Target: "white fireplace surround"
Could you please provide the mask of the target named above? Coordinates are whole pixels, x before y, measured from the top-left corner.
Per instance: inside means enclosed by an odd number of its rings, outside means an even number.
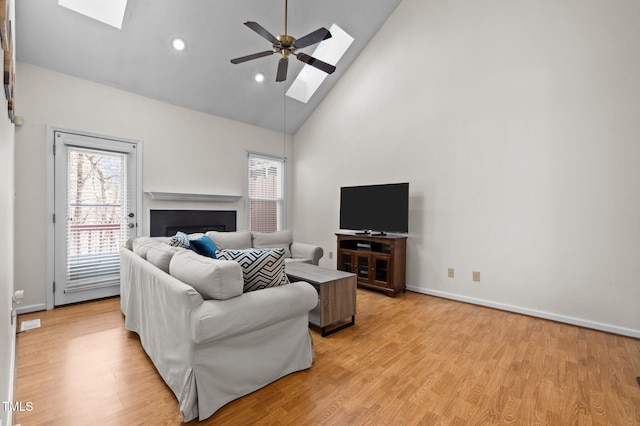
[[[243,197],[240,195],[227,195],[205,194],[181,193],[150,191],[145,191],[152,199],[164,201],[191,201],[214,202],[234,202],[239,200]]]

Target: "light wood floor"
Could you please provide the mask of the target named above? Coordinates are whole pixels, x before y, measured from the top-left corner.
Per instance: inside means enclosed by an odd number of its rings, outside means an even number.
[[[225,406],[202,424],[246,425],[251,424],[339,425],[538,424],[561,425],[640,425],[640,387],[635,380],[640,373],[640,340],[408,292],[395,298],[358,289],[356,325],[324,339],[313,329],[316,357],[311,369],[293,374]],[[176,400],[142,350],[137,335],[124,330],[118,299],[110,299],[19,316],[19,321],[41,317],[42,327],[18,335],[15,401],[32,402],[34,411],[14,412],[14,422],[24,425],[169,425],[182,423]]]

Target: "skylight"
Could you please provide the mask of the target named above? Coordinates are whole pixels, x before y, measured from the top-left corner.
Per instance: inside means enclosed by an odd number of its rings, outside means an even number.
[[[332,37],[321,42],[317,47],[311,56],[335,66],[351,44],[354,39],[337,25],[333,24],[329,30],[331,33]],[[286,95],[306,104],[325,79],[328,74],[309,65],[305,65],[286,93]]]
[[[59,5],[81,14],[119,29],[121,29],[127,4],[127,0],[58,0]]]

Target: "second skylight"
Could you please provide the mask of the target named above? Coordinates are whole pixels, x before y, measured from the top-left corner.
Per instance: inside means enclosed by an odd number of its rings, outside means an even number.
[[[337,25],[333,24],[329,30],[331,33],[332,37],[321,42],[317,47],[311,56],[335,66],[339,60],[350,46],[354,39]],[[303,103],[307,103],[325,79],[328,74],[306,64],[287,91],[286,95]]]

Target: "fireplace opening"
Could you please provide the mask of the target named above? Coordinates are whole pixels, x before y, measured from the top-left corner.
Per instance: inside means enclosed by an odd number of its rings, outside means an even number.
[[[236,227],[237,211],[205,210],[150,210],[150,236],[174,236],[179,230],[188,234],[210,231],[236,231]]]

